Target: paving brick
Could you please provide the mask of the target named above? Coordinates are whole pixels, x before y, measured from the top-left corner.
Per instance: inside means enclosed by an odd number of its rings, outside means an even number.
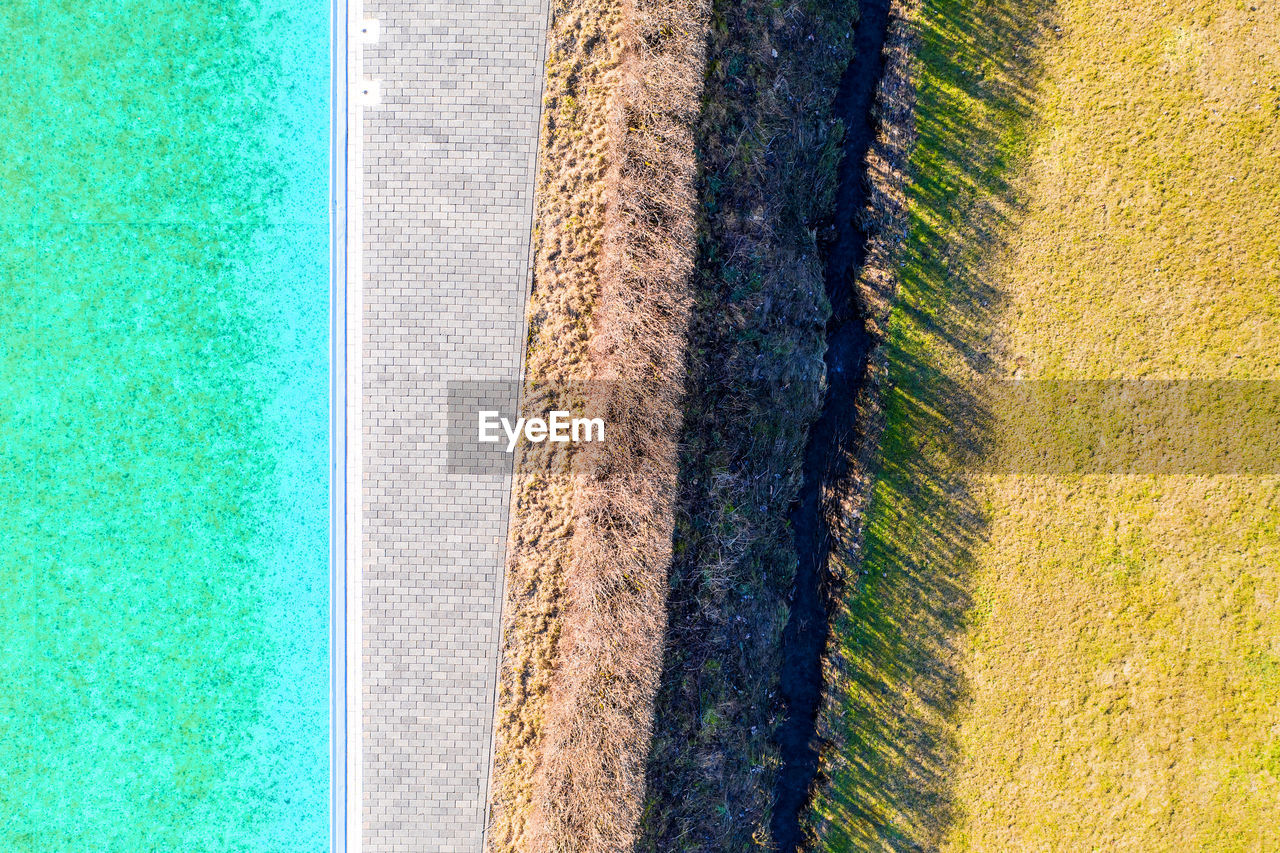
[[[491,748],[510,477],[453,473],[446,466],[445,406],[449,380],[508,380],[519,374],[528,282],[533,189],[547,10],[546,0],[447,3],[365,0],[360,16],[380,22],[380,38],[358,50],[354,66],[364,78],[381,80],[381,106],[364,110],[361,126],[362,410],[362,848],[369,853],[481,851]]]

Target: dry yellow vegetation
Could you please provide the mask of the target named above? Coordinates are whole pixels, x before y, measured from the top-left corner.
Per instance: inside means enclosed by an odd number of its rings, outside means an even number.
[[[1271,850],[1280,844],[1280,475],[1196,472],[1025,473],[1047,447],[1008,439],[1023,415],[983,392],[979,377],[1055,380],[1280,380],[1280,13],[1266,0],[984,2],[925,1],[917,14],[918,143],[909,168],[910,234],[902,257],[900,301],[890,322],[885,427],[862,555],[845,555],[853,574],[836,616],[825,732],[832,739],[811,821],[822,849],[1073,850]]]
[[[697,0],[556,3],[552,13],[540,159],[524,405],[527,410],[586,406],[609,422],[608,445],[590,454],[545,445],[525,446],[518,457],[509,554],[490,843],[494,850],[613,851],[629,846],[637,830],[665,621],[665,594],[669,564],[688,319],[688,280],[694,252],[693,139],[703,72],[706,8]]]
[[[587,379],[590,322],[599,291],[597,273],[605,213],[604,179],[608,169],[608,124],[616,89],[620,8],[614,0],[563,2],[553,5],[549,36],[539,160],[534,241],[534,287],[529,300],[525,395],[526,407],[557,408],[571,406],[573,383]],[[488,844],[494,850],[523,850],[543,737],[546,702],[555,666],[572,527],[573,489],[571,462],[573,444],[523,444],[518,452],[508,550],[494,773]]]

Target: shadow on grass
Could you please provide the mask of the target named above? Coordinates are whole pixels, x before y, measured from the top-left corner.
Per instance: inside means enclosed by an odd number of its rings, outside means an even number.
[[[968,692],[960,666],[960,642],[972,603],[968,569],[987,528],[983,508],[974,490],[977,463],[988,450],[991,415],[974,379],[992,370],[991,335],[1001,299],[999,287],[984,274],[989,260],[998,255],[1019,206],[1009,179],[1030,128],[1039,47],[1053,31],[1051,0],[924,0],[915,15],[917,55],[916,142],[909,173],[910,232],[903,247],[898,300],[889,323],[883,354],[887,369],[881,416],[882,428],[864,524],[851,517],[834,534],[833,574],[845,581],[832,592],[831,637],[825,674],[827,695],[819,726],[825,747],[813,805],[811,831],[817,847],[828,850],[918,850],[936,847],[955,818],[949,782],[955,770],[957,713]]]
[[[843,130],[832,118],[832,103],[849,55],[855,0],[714,0],[698,154],[700,172],[700,254],[691,289],[695,301],[665,646],[637,851],[735,851],[767,847],[778,750],[772,736],[783,710],[778,688],[781,638],[797,562],[786,514],[799,487],[800,462],[810,424],[822,408],[823,326],[827,312],[816,232],[831,218]]]

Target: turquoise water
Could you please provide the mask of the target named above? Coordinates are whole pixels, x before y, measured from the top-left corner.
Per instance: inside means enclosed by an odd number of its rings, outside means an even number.
[[[6,0],[0,4],[0,489],[0,851],[321,851],[328,844],[328,0]]]

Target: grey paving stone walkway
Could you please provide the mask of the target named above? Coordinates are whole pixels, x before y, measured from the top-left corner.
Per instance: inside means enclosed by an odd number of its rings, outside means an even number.
[[[363,46],[357,74],[380,83],[381,105],[364,109],[359,145],[362,150],[361,484],[362,488],[361,601],[361,846],[365,853],[481,850],[486,810],[510,477],[451,474],[445,463],[446,385],[451,380],[510,379],[520,371],[547,6],[545,0],[452,3],[365,0],[361,15],[377,22],[377,41]]]

